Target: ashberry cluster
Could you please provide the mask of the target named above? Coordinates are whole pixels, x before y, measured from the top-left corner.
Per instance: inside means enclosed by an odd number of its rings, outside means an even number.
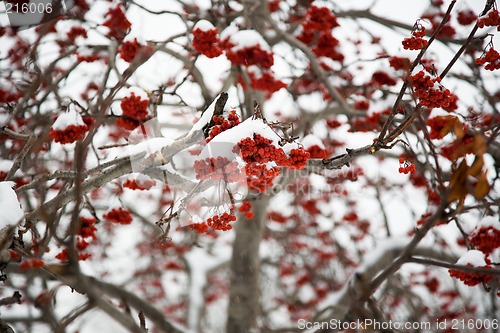
[[[216,180],[224,180],[228,183],[238,182],[238,181],[242,180],[242,175],[240,170],[236,161],[230,161],[225,157],[219,156],[215,158],[212,157],[201,160],[194,161],[194,167],[196,175],[196,179],[201,180],[205,180],[209,179]]]
[[[93,218],[80,217],[80,223],[81,221],[80,227],[77,233],[79,235],[84,238],[90,237],[95,240],[97,237],[96,235],[97,229],[95,226],[96,220],[97,219]]]
[[[226,56],[233,64],[238,65],[242,65],[246,66],[257,65],[262,68],[270,68],[274,64],[274,60],[273,53],[269,51],[263,49],[258,45],[254,45],[254,46],[235,49],[233,48],[228,48],[226,51]]]
[[[107,213],[103,215],[104,216],[102,217],[111,222],[121,224],[125,224],[123,225],[130,224],[132,221],[132,217],[129,210],[128,210],[121,208],[114,208]]]
[[[54,141],[63,144],[68,144],[83,139],[86,133],[92,125],[94,121],[92,117],[81,117],[78,113],[74,112],[68,112],[68,113],[60,115],[54,123],[50,130],[48,134]],[[61,128],[60,123],[64,123],[69,122],[64,128]],[[73,118],[74,115],[74,119],[67,119],[69,118]]]
[[[493,280],[493,276],[491,275],[479,273],[474,273],[466,272],[458,270],[451,269],[447,272],[449,272],[450,276],[458,279],[462,281],[465,285],[470,286],[475,286],[482,283],[487,283]],[[473,265],[469,264],[465,265],[473,267]],[[488,264],[487,268],[492,268]]]
[[[451,131],[454,130],[456,126],[462,126],[458,118],[451,115],[445,116],[438,116],[430,118],[426,120],[427,125],[430,126],[430,132],[429,134],[431,139],[441,139],[445,136]]]
[[[421,105],[430,108],[446,108],[450,107],[450,104],[456,102],[456,97],[447,89],[440,84],[440,77],[436,77],[432,78],[423,71],[420,71],[410,77],[414,90],[413,92],[415,97],[419,98]]]
[[[88,259],[92,256],[90,253],[83,252],[90,244],[82,238],[81,237],[77,237],[76,244],[76,249],[78,253],[78,260],[83,261],[87,260]],[[67,262],[68,260],[68,250],[69,249],[65,248],[54,257],[62,262]]]
[[[250,84],[252,88],[259,90],[265,91],[271,94],[283,88],[286,88],[287,86],[283,81],[275,79],[271,72],[264,72],[259,78],[255,73],[251,72],[249,74],[251,83]]]
[[[193,223],[188,226],[196,232],[196,233],[201,234],[202,234],[208,231],[208,226],[205,221],[201,223]]]
[[[133,61],[137,54],[142,55],[148,58],[153,54],[153,48],[147,45],[143,45],[138,42],[136,38],[132,41],[124,41],[120,46],[118,50],[121,58],[129,63]]]
[[[492,252],[496,249],[500,247],[500,228],[500,224],[497,220],[496,222],[489,224],[478,225],[472,232],[468,237],[470,244],[476,247],[476,248],[484,253],[490,254]]]
[[[49,131],[49,136],[56,142],[63,144],[68,144],[83,139],[89,127],[86,125],[69,125],[63,130],[56,130],[52,128],[50,132]]]
[[[477,20],[477,16],[473,11],[469,9],[464,9],[466,10],[459,11],[457,16],[457,20],[459,24],[464,25],[469,25],[473,23]]]
[[[251,219],[254,217],[255,213],[251,211],[252,205],[252,204],[247,201],[243,201],[242,205],[239,207],[238,211],[242,213],[244,213],[244,215],[247,219]]]
[[[31,258],[33,259],[28,259],[22,262],[19,267],[20,267],[21,270],[31,270],[29,269],[37,270],[42,268],[45,264],[43,260],[41,259],[35,258]]]
[[[218,34],[218,29],[212,25],[207,21],[203,21],[204,25],[197,25],[193,30],[193,48],[199,53],[204,55],[209,58],[214,58],[219,56],[224,52],[220,46],[220,40]]]
[[[495,26],[497,27],[497,31],[500,31],[500,15],[497,9],[492,8],[487,14],[478,18],[477,23],[478,27],[482,28],[486,26]]]
[[[221,114],[220,116],[216,115],[213,116],[212,120],[214,124],[209,133],[209,137],[206,140],[207,143],[211,141],[213,138],[226,130],[231,128],[239,124],[240,120],[234,109],[227,116],[227,120]]]
[[[406,174],[411,173],[415,173],[416,171],[415,164],[412,163],[406,160],[405,159],[404,157],[400,157],[399,160],[400,166],[398,170],[399,173],[402,173]]]
[[[412,32],[412,36],[404,39],[402,43],[404,49],[409,50],[419,50],[428,45],[428,41],[422,38],[422,37],[426,36],[426,31],[425,27],[424,27],[418,23],[414,26],[414,28]]]
[[[125,14],[120,6],[109,9],[105,16],[107,17],[103,25],[109,28],[108,36],[113,37],[119,40],[123,40],[126,35],[130,29],[131,25],[130,21],[126,18]]]
[[[116,125],[125,129],[129,130],[133,130],[149,117],[147,108],[149,104],[149,100],[143,100],[140,96],[136,96],[132,91],[131,95],[123,98],[120,104],[123,112],[122,116],[116,120]]]
[[[331,10],[325,7],[320,7],[313,5],[309,9],[306,14],[305,19],[302,24],[303,29],[307,31],[327,31],[339,26],[336,16],[332,14]]]
[[[368,110],[370,105],[370,103],[368,100],[364,99],[360,99],[360,100],[355,101],[353,105],[353,108],[357,110]]]
[[[476,59],[476,64],[481,65],[482,65],[486,64],[485,69],[488,70],[492,71],[496,69],[500,69],[500,53],[497,51],[492,47],[490,47],[489,50],[484,53],[480,57]]]
[[[152,179],[127,179],[123,184],[123,186],[132,190],[138,190],[142,191],[151,189],[152,187],[156,185],[156,182]]]
[[[337,61],[343,61],[345,56],[336,49],[340,44],[339,40],[332,36],[331,32],[322,32],[317,41],[316,46],[313,47],[312,50],[318,57],[327,57]]]
[[[236,217],[231,211],[230,213],[224,212],[223,214],[219,215],[215,215],[210,218],[207,219],[207,225],[211,227],[216,230],[226,231],[232,229],[232,225],[230,225],[230,223],[236,221]]]
[[[77,26],[74,27],[73,26],[67,34],[67,36],[70,41],[74,41],[77,37],[81,37],[85,39],[88,38],[87,31],[85,28]]]
[[[394,86],[398,83],[397,82],[394,78],[387,73],[379,70],[379,71],[374,72],[372,75],[371,82],[376,84],[380,86],[386,85],[389,86]]]
[[[411,64],[409,59],[405,57],[400,57],[394,56],[389,58],[389,65],[396,70],[409,70]]]
[[[264,137],[259,134],[254,134],[252,138],[248,137],[242,140],[233,148],[233,152],[237,153],[238,149],[243,159],[246,163],[267,163],[273,161],[277,162],[279,164],[286,159],[286,155],[282,148],[278,148],[273,145],[273,141]]]
[[[247,178],[247,186],[249,190],[254,192],[263,193],[270,187],[273,185],[274,180],[280,173],[280,168],[275,166],[275,167],[268,168],[266,165],[267,164],[254,162],[252,163],[247,163],[245,167],[245,171]]]

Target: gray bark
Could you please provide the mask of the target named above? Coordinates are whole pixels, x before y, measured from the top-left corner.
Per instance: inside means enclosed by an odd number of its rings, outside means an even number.
[[[228,318],[226,330],[227,333],[243,333],[256,331],[256,320],[258,315],[259,305],[259,280],[260,262],[259,249],[266,216],[266,209],[268,201],[268,197],[264,197],[252,202],[255,215],[251,221],[241,216],[235,226],[235,238],[232,257],[230,265],[231,273],[231,279],[230,295],[228,311]]]

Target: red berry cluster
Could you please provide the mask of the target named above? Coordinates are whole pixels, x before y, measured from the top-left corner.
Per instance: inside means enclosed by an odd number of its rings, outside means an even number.
[[[109,9],[105,16],[107,18],[103,24],[105,26],[109,28],[108,36],[113,37],[119,40],[123,40],[130,28],[131,24],[126,17],[125,14],[120,6]]]
[[[11,103],[15,102],[21,98],[22,94],[18,92],[14,92],[7,89],[2,89],[4,88],[0,87],[0,103]]]
[[[238,65],[242,65],[247,66],[256,65],[262,68],[270,68],[274,63],[274,58],[272,52],[261,49],[259,45],[254,45],[256,46],[247,47],[235,50],[229,47],[226,51],[226,56],[233,64]]]
[[[477,23],[478,27],[482,28],[486,26],[495,26],[497,27],[497,31],[500,31],[500,15],[497,9],[491,9],[487,14],[487,15],[479,17]]]
[[[365,99],[361,99],[363,100],[358,100],[354,102],[353,107],[354,109],[359,110],[368,110],[370,105],[370,102],[367,100]]]
[[[131,95],[123,98],[120,104],[123,112],[122,116],[116,120],[116,125],[125,129],[129,130],[133,130],[149,117],[147,108],[149,104],[149,100],[143,100],[140,96],[136,96],[132,91]]]
[[[475,286],[482,283],[487,283],[493,280],[493,276],[491,275],[479,273],[471,273],[458,270],[450,269],[448,271],[451,277],[457,278],[462,281],[465,285],[470,286]],[[491,262],[488,258],[484,258],[487,264],[484,268],[491,268]],[[473,265],[467,264],[466,266],[474,267]]]
[[[74,41],[77,37],[81,37],[85,39],[89,36],[87,36],[87,31],[85,28],[76,26],[74,28],[73,26],[67,34],[67,36],[70,41]]]
[[[33,259],[28,259],[24,261],[20,264],[20,269],[23,270],[31,270],[29,269],[37,270],[43,268],[44,264],[44,260],[36,258],[31,258]]]
[[[307,12],[304,20],[302,26],[305,31],[328,31],[334,28],[339,26],[336,16],[332,14],[331,10],[325,7],[320,7],[312,5]]]
[[[459,119],[457,117],[450,115],[445,116],[437,116],[432,118],[428,118],[426,121],[427,125],[431,127],[430,136],[431,139],[441,139],[451,131],[454,130],[455,126],[461,126]]]
[[[310,158],[320,158],[324,159],[328,157],[328,150],[326,149],[324,149],[317,145],[313,145],[307,148],[307,150],[310,156]]]
[[[477,20],[477,16],[472,10],[468,9],[466,9],[458,12],[457,19],[458,23],[462,25],[469,25],[473,23]]]
[[[291,149],[289,153],[289,157],[280,163],[279,164],[280,166],[287,167],[287,168],[300,170],[304,169],[307,163],[307,161],[310,157],[310,154],[305,150],[301,148],[297,149]]]
[[[274,12],[278,11],[279,9],[280,4],[281,0],[269,0],[268,3],[268,8],[269,12],[273,13]]]
[[[196,233],[201,234],[202,234],[208,231],[208,226],[205,221],[201,223],[193,223],[188,226],[196,232]]]
[[[230,225],[230,223],[236,221],[236,216],[231,212],[229,213],[225,212],[221,215],[215,215],[212,217],[207,219],[207,220],[206,224],[216,230],[226,231],[232,229],[232,225]]]
[[[225,157],[219,156],[213,159],[213,157],[195,161],[194,163],[194,167],[196,174],[196,179],[201,180],[205,180],[209,179],[216,180],[224,180],[229,183],[233,183],[242,180],[242,175],[240,170],[236,161],[230,161]]]
[[[128,62],[132,62],[137,54],[142,54],[148,57],[153,53],[153,48],[149,46],[140,44],[136,38],[132,41],[124,41],[120,46],[118,50],[120,57],[124,60]]]
[[[152,187],[156,185],[156,182],[152,179],[142,179],[144,180],[138,179],[127,179],[123,184],[123,186],[132,190],[138,190],[142,191],[151,189]]]
[[[107,213],[103,215],[104,216],[102,217],[111,222],[121,224],[125,224],[123,225],[130,224],[132,221],[132,217],[129,210],[127,210],[122,208],[118,208],[118,209],[114,208]]]
[[[412,36],[404,39],[402,43],[404,49],[409,50],[419,50],[428,45],[428,41],[422,38],[422,37],[426,36],[426,31],[425,27],[421,26],[420,24],[416,24],[415,27],[412,32]]]
[[[428,11],[422,15],[422,19],[426,19],[430,21],[432,25],[431,33],[434,33],[441,25],[445,16],[445,12],[441,10],[437,11]],[[446,37],[451,38],[456,34],[456,30],[451,24],[449,19],[441,28],[440,33],[439,31],[438,37]]]
[[[474,246],[479,250],[483,252],[488,254],[492,252],[496,249],[500,247],[500,231],[492,226],[484,226],[475,229],[468,237],[470,244]]]
[[[400,157],[399,160],[400,166],[398,170],[399,173],[403,173],[405,174],[412,173],[412,174],[416,172],[415,164],[412,163],[406,160],[405,159],[404,157]]]
[[[248,137],[243,139],[233,148],[233,152],[238,153],[238,149],[244,161],[248,163],[267,163],[272,161],[276,161],[278,163],[286,159],[286,155],[282,148],[278,148],[273,145],[273,141],[264,137],[259,134],[254,134],[252,139]]]
[[[275,167],[269,168],[263,163],[251,162],[253,163],[246,163],[245,170],[247,178],[247,184],[249,191],[261,193],[264,193],[267,189],[273,185],[274,180],[280,173],[280,167]]]
[[[240,123],[240,120],[235,110],[232,110],[228,115],[226,120],[223,116],[220,116],[214,115],[212,119],[212,120],[215,125],[211,129],[209,133],[209,137],[206,140],[207,144],[209,142],[216,136],[230,128],[234,127]]]
[[[283,88],[286,88],[287,86],[283,81],[275,79],[271,72],[268,71],[263,73],[259,78],[252,72],[249,74],[251,83],[250,84],[252,88],[259,90],[266,91],[271,94]]]
[[[77,233],[79,235],[84,238],[90,237],[95,240],[96,239],[97,239],[96,233],[97,229],[95,226],[96,220],[97,219],[93,218],[80,217],[80,223],[81,221],[80,227]]]
[[[414,90],[413,92],[415,97],[419,98],[421,105],[430,108],[446,108],[450,107],[450,104],[455,103],[457,97],[452,94],[449,90],[443,87],[440,83],[440,77],[436,77],[432,78],[424,73],[424,71],[421,71],[410,77]]]
[[[394,78],[385,72],[383,71],[377,71],[372,74],[371,82],[376,84],[380,86],[386,85],[389,86],[394,86],[398,83],[397,82]]]
[[[483,54],[483,55],[475,60],[477,65],[482,65],[486,64],[485,69],[488,70],[492,71],[496,69],[500,69],[500,53],[497,51],[492,47],[490,47],[488,51],[484,53]]]
[[[91,54],[87,55],[79,54],[79,53],[75,51],[75,53],[77,56],[77,61],[80,62],[89,62],[89,63],[97,61],[103,59],[105,59],[106,58],[99,54]]]
[[[247,201],[243,201],[241,206],[238,208],[239,212],[244,213],[244,216],[248,219],[252,219],[255,215],[255,213],[251,211],[252,205],[252,204]]]
[[[76,248],[78,252],[78,260],[80,261],[84,261],[88,259],[92,256],[90,253],[82,253],[90,244],[82,238],[78,237],[77,240],[76,244]],[[67,262],[68,260],[68,252],[67,248],[65,248],[55,256],[55,258],[63,262]]]
[[[214,27],[213,29],[203,30],[196,27],[193,31],[193,48],[199,53],[204,55],[209,58],[214,58],[219,56],[224,52],[220,46],[220,40],[218,34],[218,29]]]
[[[63,130],[54,130],[52,127],[48,135],[56,142],[63,144],[67,144],[72,143],[78,140],[82,140],[90,127],[86,125],[69,125]]]
[[[318,57],[322,57],[322,56],[330,58],[336,61],[344,61],[344,55],[338,51],[338,47],[340,43],[339,40],[332,36],[331,32],[327,32],[322,32],[318,39],[317,38],[316,46],[313,47],[312,50]]]
[[[386,115],[390,113],[390,108],[381,112],[375,112],[371,114],[366,115],[366,117],[357,117],[352,120],[351,127],[348,132],[366,132],[374,130],[380,127],[383,122],[381,120],[383,115]]]
[[[409,59],[405,57],[400,57],[394,56],[389,58],[389,65],[396,70],[409,70],[411,64]]]

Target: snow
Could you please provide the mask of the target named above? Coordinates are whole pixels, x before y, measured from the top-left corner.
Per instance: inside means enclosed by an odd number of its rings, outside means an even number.
[[[476,230],[483,228],[493,227],[495,229],[500,230],[500,222],[499,220],[492,216],[488,216],[481,220],[476,227]]]
[[[198,29],[202,30],[203,31],[207,31],[212,30],[215,28],[212,23],[206,20],[201,20],[197,22],[193,28],[193,30]]]
[[[76,112],[75,107],[72,103],[68,108],[68,111],[58,116],[58,117],[52,126],[53,130],[65,130],[68,126],[72,125],[79,126],[85,125],[82,118],[79,113]]]
[[[325,147],[323,143],[317,136],[311,134],[307,134],[301,141],[301,143],[304,148],[306,150],[313,146],[317,146],[322,149],[325,149]]]
[[[201,156],[207,155],[213,157],[221,156],[229,158],[234,157],[234,153],[232,151],[233,147],[241,140],[248,137],[252,138],[255,133],[272,140],[274,145],[278,146],[279,138],[277,134],[261,119],[255,119],[249,118],[240,124],[221,133],[212,139],[202,151]]]
[[[152,138],[139,143],[135,145],[127,146],[127,153],[132,156],[133,155],[144,152],[147,152],[146,158],[152,154],[160,150],[164,147],[169,145],[174,141],[168,138],[162,137],[158,137],[156,138]]]
[[[329,8],[325,2],[315,1],[311,3],[311,7],[312,6],[319,8]]]
[[[7,172],[11,169],[13,165],[13,161],[7,160],[0,160],[0,171]]]
[[[480,20],[488,17],[490,13],[496,10],[496,8],[495,7],[497,6],[492,6],[489,10],[488,12],[487,12],[483,15],[479,16],[477,20]]]
[[[13,188],[15,185],[15,183],[11,181],[4,181],[0,183],[0,213],[1,211],[0,220],[0,229],[1,229],[9,225],[15,225],[21,221],[24,217],[24,213],[20,206],[17,196]]]
[[[210,105],[203,113],[201,117],[193,126],[190,132],[191,133],[202,129],[205,125],[209,123],[212,118],[217,100],[220,98],[220,94]]]
[[[228,39],[239,31],[239,30],[235,24],[234,25],[234,20],[231,24],[220,33],[220,39],[223,40]]]
[[[147,92],[140,88],[135,86],[133,86],[123,90],[124,94],[124,96],[129,96],[133,93],[134,95],[139,97],[144,100],[149,100],[149,96],[148,96]],[[138,38],[138,42],[140,42],[139,40]]]
[[[484,253],[478,250],[470,250],[461,257],[459,259],[456,263],[456,264],[461,265],[467,265],[469,264],[475,267],[482,267],[487,266],[487,265],[484,258],[485,257]]]
[[[247,48],[251,48],[257,46],[263,50],[270,51],[270,47],[261,35],[257,32],[253,30],[241,30],[231,35],[229,39],[230,42],[235,45],[231,50],[236,51]]]
[[[188,325],[190,329],[195,329],[203,308],[204,304],[203,292],[206,287],[208,273],[216,267],[230,260],[230,251],[219,251],[219,253],[214,256],[209,255],[203,248],[195,248],[187,254],[185,258],[188,263],[190,270],[190,276],[191,278],[190,283],[189,298]]]

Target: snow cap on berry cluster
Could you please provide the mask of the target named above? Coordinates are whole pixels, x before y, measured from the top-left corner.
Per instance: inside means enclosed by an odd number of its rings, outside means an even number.
[[[485,254],[482,252],[478,250],[469,250],[469,251],[464,254],[464,255],[460,257],[456,263],[458,265],[470,265],[474,267],[484,267],[488,265],[485,260]]]
[[[71,125],[76,126],[85,126],[85,124],[80,114],[76,111],[75,107],[72,103],[68,108],[68,112],[63,113],[59,115],[55,122],[53,123],[52,128],[55,130],[64,130],[69,126]]]

